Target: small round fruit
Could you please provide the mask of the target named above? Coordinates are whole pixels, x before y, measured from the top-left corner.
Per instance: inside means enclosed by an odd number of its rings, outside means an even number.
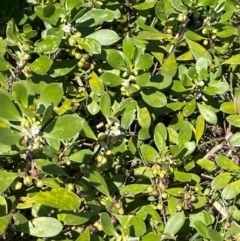
[[[154,190],[155,189],[151,186],[147,188],[147,192],[150,193],[152,193]]]
[[[41,180],[37,180],[36,185],[38,188],[42,188],[44,186],[44,182]]]
[[[77,194],[80,198],[83,198],[84,197],[84,193],[82,191],[78,191]]]
[[[75,58],[77,59],[81,59],[82,58],[82,54],[78,52],[75,53]]]
[[[23,178],[25,179],[23,181],[24,185],[28,186],[32,184],[32,177],[31,176],[27,176]]]
[[[210,39],[215,40],[217,36],[215,34],[210,37],[212,38]]]
[[[78,65],[79,68],[82,68],[84,65],[80,60],[77,65]]]
[[[178,206],[177,204],[175,208],[176,210],[178,212],[182,211],[182,207],[179,203]]]
[[[22,187],[22,182],[18,182],[16,183],[14,188],[16,189],[14,190],[20,190]]]
[[[156,190],[152,192],[151,195],[155,197],[158,197],[159,196],[159,192]]]
[[[107,158],[103,156],[101,163],[101,165],[105,165],[107,162]]]
[[[76,44],[76,40],[72,37],[71,36],[68,40],[69,45],[71,46],[75,46]]]
[[[30,55],[28,54],[24,54],[23,56],[23,60],[29,60],[30,59]]]
[[[123,208],[122,207],[121,203],[117,202],[114,204],[114,207],[117,209]]]
[[[163,199],[167,199],[168,198],[168,194],[165,192],[164,191],[161,195],[161,196]]]
[[[68,183],[67,185],[67,189],[70,191],[73,191],[74,189],[74,185],[72,183]]]
[[[184,199],[187,200],[188,200],[192,197],[191,196],[189,193],[185,193],[184,195]]]
[[[162,181],[162,185],[163,183],[166,187],[168,184],[168,179],[167,178],[163,178]]]
[[[109,156],[110,154],[111,156],[112,152],[111,150],[107,150],[105,153],[105,155]]]
[[[69,160],[70,159],[66,160],[66,165],[70,166],[71,165],[71,161]]]
[[[166,174],[165,172],[159,170],[158,173],[158,174],[160,178],[164,178]]]
[[[213,29],[212,32],[214,34],[216,34],[218,32],[217,29]]]
[[[76,52],[76,48],[72,48],[70,49],[69,50],[69,55],[72,57],[74,57]]]
[[[203,28],[202,30],[202,34],[206,35],[208,31],[207,28]]]
[[[104,132],[100,132],[97,137],[99,141],[103,141],[106,137],[106,134]]]
[[[98,230],[96,226],[91,226],[90,229],[91,233],[95,233],[99,231]]]
[[[183,14],[179,14],[177,19],[180,23],[181,22],[184,20],[184,15]]]
[[[196,199],[196,196],[195,195],[191,195],[191,199],[190,199],[193,203]]]
[[[112,217],[111,220],[112,224],[115,225],[117,224],[117,219],[114,217]]]
[[[158,211],[159,210],[162,210],[163,209],[163,205],[159,203],[157,206]]]
[[[39,175],[39,173],[37,169],[33,168],[34,169],[30,169],[32,170],[30,171],[32,176],[34,177],[38,177]]]
[[[191,210],[195,207],[193,205],[190,201],[187,205],[187,207]]]
[[[203,42],[204,45],[208,45],[208,40],[206,38]]]
[[[86,61],[84,64],[85,69],[86,68],[90,68],[91,66],[91,65],[90,61]]]
[[[76,32],[75,35],[75,36],[79,38],[83,35],[79,32]]]
[[[99,163],[101,163],[103,159],[103,156],[102,155],[98,155],[95,157],[95,161]]]
[[[169,33],[171,36],[172,32],[172,29],[168,28],[166,31],[168,35]]]

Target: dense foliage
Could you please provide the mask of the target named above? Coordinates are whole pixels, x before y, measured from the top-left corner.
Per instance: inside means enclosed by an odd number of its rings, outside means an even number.
[[[0,206],[0,235],[7,240],[18,240],[101,241],[105,240],[128,241],[141,241],[179,240],[202,241],[240,240],[240,179],[239,153],[240,139],[240,68],[240,7],[235,0],[107,0],[1,0],[0,5]]]

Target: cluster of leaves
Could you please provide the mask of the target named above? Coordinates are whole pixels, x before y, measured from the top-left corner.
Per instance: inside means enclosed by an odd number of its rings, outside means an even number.
[[[237,223],[240,219],[240,172],[238,153],[240,142],[240,96],[239,92],[240,60],[240,7],[235,0],[132,0],[105,0],[101,1],[89,0],[0,0],[0,194],[0,235],[7,240],[20,240],[97,241],[108,240],[125,241],[180,240],[203,241],[240,240],[240,227]]]

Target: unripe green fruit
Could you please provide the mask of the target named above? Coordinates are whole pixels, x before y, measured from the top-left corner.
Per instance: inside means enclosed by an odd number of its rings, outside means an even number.
[[[187,200],[188,200],[192,197],[191,196],[189,193],[185,193],[184,195],[184,199]]]
[[[166,174],[164,174],[166,173],[162,171],[158,171],[158,175],[160,178],[164,178]]]
[[[80,60],[77,65],[78,65],[79,68],[82,68],[84,65]]]
[[[206,35],[208,31],[207,28],[203,28],[202,30],[202,34]]]
[[[163,205],[159,203],[157,206],[158,211],[159,210],[162,210],[163,209]]]
[[[97,137],[99,141],[103,141],[106,137],[106,134],[104,132],[100,132]]]
[[[69,159],[66,161],[66,165],[70,166],[71,165],[71,161]]]
[[[70,191],[73,191],[74,189],[74,185],[72,183],[68,183],[67,185],[67,189]]]
[[[29,60],[30,59],[30,55],[28,54],[24,54],[23,56],[23,60]]]
[[[206,38],[203,42],[204,45],[208,45],[208,40]]]
[[[193,203],[196,199],[196,196],[195,195],[191,195],[191,200]]]
[[[27,176],[23,178],[25,179],[23,181],[24,185],[28,186],[32,184],[32,177],[31,176]]]
[[[81,53],[77,52],[75,54],[75,58],[77,59],[81,59],[82,55]]]
[[[159,192],[156,190],[154,190],[151,194],[152,196],[157,197],[159,196]]]
[[[71,36],[68,40],[69,45],[71,46],[75,46],[76,44],[76,40],[72,37]]]
[[[217,32],[217,29],[213,29],[212,32],[214,34],[218,33]]]
[[[151,186],[147,188],[147,192],[150,193],[152,193],[154,190],[155,189]]]
[[[176,210],[178,212],[182,211],[182,207],[179,203],[178,206],[177,204],[175,208]]]
[[[98,161],[96,162],[101,163],[103,159],[103,156],[102,155],[98,155],[95,157],[95,161]]]
[[[183,14],[179,14],[177,19],[180,23],[181,22],[184,20],[184,15]]]
[[[114,204],[114,207],[119,210],[119,209],[123,208],[122,207],[121,203],[117,202]]]
[[[166,31],[168,35],[169,33],[171,36],[172,32],[172,29],[168,28]]]
[[[163,199],[167,199],[168,198],[168,194],[165,192],[164,191],[161,195],[161,196]]]
[[[83,35],[79,32],[76,32],[75,35],[75,36],[79,38]]]
[[[101,163],[101,165],[103,165],[107,163],[107,158],[103,156]]]
[[[111,156],[112,151],[111,150],[107,150],[105,153],[105,155],[109,156],[110,154]]]
[[[211,38],[213,40],[215,40],[217,36],[216,35],[212,35]]]
[[[36,185],[38,188],[42,188],[44,186],[44,182],[41,180],[37,180]]]
[[[20,190],[21,189],[23,184],[21,183],[23,182],[19,182],[19,181],[15,183],[12,184],[14,185],[11,185],[12,189],[15,190]]]
[[[72,57],[74,57],[76,52],[76,48],[72,48],[70,49],[69,50],[69,55]]]

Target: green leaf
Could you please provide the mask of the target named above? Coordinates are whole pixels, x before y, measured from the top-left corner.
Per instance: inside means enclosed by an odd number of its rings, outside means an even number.
[[[196,100],[194,99],[192,100],[186,104],[184,108],[183,109],[183,115],[186,117],[190,116],[195,111],[196,105]]]
[[[162,133],[156,130],[154,133],[154,140],[155,144],[158,149],[160,153],[164,153],[166,148],[166,143],[164,138],[162,134],[160,134]]]
[[[150,2],[146,2],[135,5],[132,7],[138,10],[146,10],[154,7],[156,3],[156,1],[148,1]]]
[[[195,227],[197,231],[202,237],[207,238],[208,238],[208,230],[206,225],[202,222],[198,220],[199,221],[195,221],[194,224]]]
[[[221,173],[215,177],[211,183],[211,188],[215,191],[225,188],[229,183],[231,181],[232,177],[231,173],[223,172],[225,173]]]
[[[90,54],[101,54],[101,46],[97,40],[90,38],[82,38],[78,40],[78,44],[86,51]]]
[[[240,127],[240,116],[238,115],[230,115],[226,118],[229,123],[234,126],[239,127]]]
[[[189,122],[185,121],[184,121],[181,126],[179,132],[178,139],[178,143],[179,145],[183,145],[191,140],[192,136],[192,131],[191,124]]]
[[[56,78],[54,77],[65,76],[73,70],[77,64],[79,60],[75,59],[66,59],[68,60],[54,61],[53,63],[50,70],[49,69],[50,76]]]
[[[6,51],[7,44],[5,40],[5,38],[4,40],[1,36],[0,38],[0,55],[3,56],[5,55]]]
[[[12,218],[12,215],[11,214],[1,217],[0,218],[0,235],[4,234],[4,233],[6,230],[8,226],[8,225],[10,222]]]
[[[210,172],[214,171],[215,169],[216,171],[216,165],[214,164],[215,163],[207,159],[199,159],[197,162],[197,164],[203,168],[204,169]]]
[[[0,71],[6,71],[12,68],[13,68],[11,64],[4,59],[4,58],[0,56]]]
[[[17,231],[25,233],[35,237],[47,238],[56,236],[57,235],[62,231],[63,227],[63,226],[60,221],[52,217],[39,217],[28,221],[28,222],[21,225],[19,225],[16,227]]]
[[[107,61],[109,64],[111,66],[116,69],[120,70],[125,71],[127,70],[126,66],[125,57],[123,53],[123,52],[117,50],[111,49],[109,50],[107,50]]]
[[[23,134],[17,131],[12,130],[12,129],[1,127],[0,128],[0,143],[4,144],[5,145],[15,145],[13,144],[17,145],[19,144],[19,140],[23,137]]]
[[[238,55],[235,55],[230,58],[224,62],[222,63],[225,64],[238,65],[240,62],[240,54],[236,54]]]
[[[224,200],[228,200],[233,199],[240,193],[240,180],[239,180],[232,182],[225,187],[222,191],[221,196]]]
[[[43,75],[47,73],[51,66],[53,61],[48,57],[48,56],[45,55],[41,56],[34,61],[34,62],[30,64],[30,69],[34,72],[38,74]]]
[[[47,107],[44,112],[43,115],[41,123],[41,127],[44,128],[50,120],[52,116],[54,111],[54,107],[53,104],[51,104],[48,106]]]
[[[144,159],[149,162],[152,163],[157,163],[160,159],[160,157],[158,153],[152,146],[148,145],[142,145],[140,148],[141,153]]]
[[[13,86],[13,98],[18,102],[25,107],[28,107],[28,96],[27,89],[24,84],[23,84],[19,82],[20,83],[14,83]]]
[[[115,229],[111,221],[111,219],[108,213],[104,212],[103,212],[99,214],[103,230],[107,235],[115,235],[116,233]]]
[[[3,93],[5,92],[0,92],[0,101],[1,105],[0,112],[0,117],[7,120],[14,121],[22,119],[18,111],[13,103],[9,97],[8,94]]]
[[[137,216],[132,218],[129,225],[130,229],[130,235],[134,237],[139,237],[146,233],[146,226],[145,222],[138,217]]]
[[[141,31],[140,31],[137,37],[141,39],[150,40],[157,40],[168,39],[172,39],[173,37],[173,36],[159,32],[142,31]]]
[[[49,35],[44,38],[40,40],[35,43],[35,47],[34,51],[38,53],[50,54],[53,53],[58,50],[59,46],[61,42],[61,39],[58,37],[51,35]]]
[[[210,228],[208,228],[208,238],[209,236],[210,240],[215,241],[223,241],[224,239],[218,232]]]
[[[5,170],[0,169],[0,184],[1,182],[0,189],[0,193],[5,192],[6,190],[13,182],[19,175],[19,173],[7,172],[3,171]]]
[[[87,149],[83,149],[81,150],[76,152],[70,155],[69,158],[70,160],[78,163],[88,163],[91,159],[93,155],[93,152],[91,150]]]
[[[141,239],[141,241],[154,241],[152,240],[157,241],[161,241],[161,237],[160,239],[159,235],[156,234],[152,232],[151,233],[147,233],[149,234],[143,236]]]
[[[209,52],[203,47],[199,44],[188,39],[186,40],[191,52],[192,52],[193,55],[196,60],[200,58],[205,58],[208,64],[208,67],[212,62],[212,58]]]
[[[122,113],[121,122],[121,126],[125,129],[129,128],[130,126],[133,122],[135,118],[136,113],[136,109],[126,108],[123,114]]]
[[[91,89],[96,95],[101,96],[104,92],[104,86],[100,79],[94,71],[90,74],[89,84]]]
[[[46,137],[60,139],[67,139],[72,138],[78,134],[82,129],[83,127],[84,121],[85,120],[80,117],[72,115],[65,115],[55,119],[45,128],[44,132],[44,136]]]
[[[140,126],[144,128],[148,128],[151,124],[151,117],[149,112],[147,108],[145,107],[139,108],[141,107],[137,106],[137,110],[138,116],[137,114],[138,121]]]
[[[161,74],[164,76],[166,76],[170,78],[174,77],[177,71],[177,64],[174,53],[173,53],[168,56],[168,57],[164,62],[161,68]]]
[[[90,126],[89,126],[87,121],[85,119],[83,126],[83,128],[80,134],[85,137],[95,140],[97,140],[97,138]]]
[[[213,84],[212,84],[208,86],[204,89],[204,93],[208,94],[206,95],[211,95],[222,94],[228,91],[229,89],[229,84],[225,82],[218,82]]]
[[[80,235],[76,240],[77,241],[90,241],[91,240],[90,236],[90,232],[88,226]]]
[[[128,36],[127,35],[123,41],[123,52],[124,54],[127,58],[130,63],[131,63],[132,60],[134,56],[134,51],[135,49],[132,39]]]
[[[112,73],[108,72],[104,72],[100,77],[101,81],[106,85],[111,87],[115,87],[120,85],[125,81],[122,78]]]
[[[35,164],[36,162],[36,167],[43,173],[49,174],[52,175],[69,177],[69,175],[61,168],[56,164],[48,160],[44,159],[34,159]]]
[[[235,147],[239,147],[240,145],[240,133],[239,132],[234,134],[229,138],[229,140],[228,141],[230,145],[230,146]]]
[[[110,197],[110,194],[106,183],[104,179],[100,173],[93,167],[88,165],[87,165],[83,167],[82,166],[82,171],[84,175],[88,180],[90,184],[91,184],[97,189],[101,192],[108,197]]]
[[[217,120],[217,115],[207,106],[206,105],[197,103],[198,108],[201,114],[206,121],[210,124],[216,124],[218,119]]]
[[[44,205],[55,208],[65,210],[75,210],[79,208],[81,203],[80,199],[77,195],[70,191],[64,188],[52,188],[52,190],[50,191],[39,192],[31,198],[32,200]]]
[[[56,107],[59,104],[63,97],[63,88],[61,83],[51,83],[47,85],[42,89],[39,101],[39,105],[40,107],[42,103],[45,107],[46,107],[52,104]]]
[[[64,222],[64,225],[81,225],[87,222],[94,214],[95,213],[85,213],[81,212],[79,213],[72,211],[62,211],[58,213],[58,220]]]
[[[117,42],[121,39],[115,31],[108,29],[101,29],[85,37],[87,38],[94,39],[99,42],[101,46],[109,46]]]
[[[121,195],[125,194],[129,194],[136,195],[143,192],[147,190],[147,188],[151,185],[143,184],[131,184],[124,186],[120,187],[119,191]]]
[[[185,222],[185,217],[184,212],[179,212],[177,213],[176,213],[169,218],[165,226],[164,233],[168,233],[173,235],[177,234],[180,229],[181,229]]]
[[[217,155],[215,159],[218,166],[225,170],[234,171],[232,172],[239,171],[240,171],[240,167],[235,163],[227,157],[223,155]]]
[[[196,138],[196,142],[198,145],[198,143],[202,136],[204,132],[205,126],[205,121],[202,115],[200,115],[197,117],[196,124],[196,134],[195,132]]]
[[[140,70],[147,69],[151,67],[153,63],[153,57],[149,54],[146,54],[142,55],[139,59],[138,58],[134,64],[135,68],[135,70]]]
[[[220,109],[221,111],[228,114],[233,114],[231,115],[237,114],[236,110],[236,106],[235,106],[234,102],[225,102],[221,104]]]
[[[167,103],[167,99],[165,95],[161,92],[159,91],[145,90],[140,92],[144,101],[149,105],[152,107],[159,108],[165,106]]]
[[[100,102],[100,107],[102,112],[105,117],[105,118],[109,118],[111,114],[111,99],[108,93],[106,91],[102,96]]]

